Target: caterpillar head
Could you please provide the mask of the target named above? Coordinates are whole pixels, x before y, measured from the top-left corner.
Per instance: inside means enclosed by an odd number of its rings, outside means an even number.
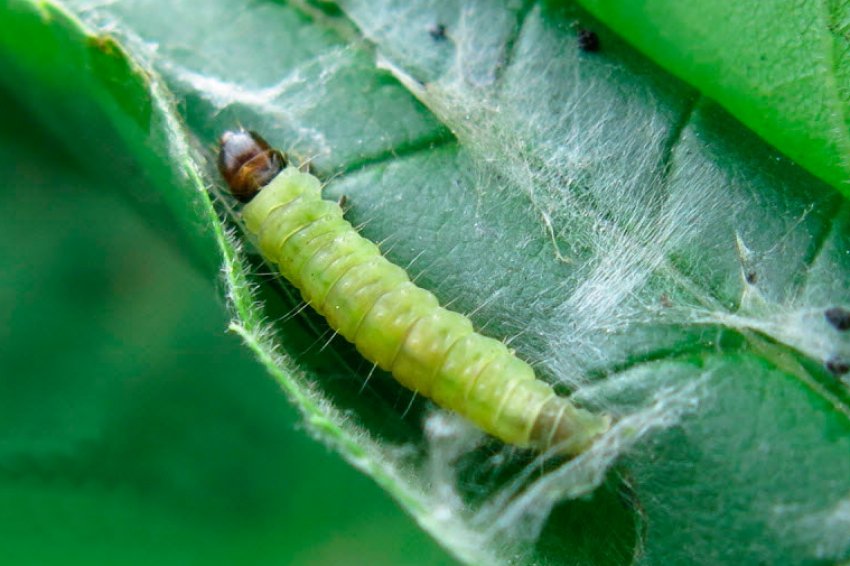
[[[249,202],[257,192],[273,179],[287,164],[286,157],[279,151],[270,147],[268,143],[259,135],[254,132],[242,129],[234,131],[227,131],[219,138],[218,168],[226,181],[233,196],[242,202]]]

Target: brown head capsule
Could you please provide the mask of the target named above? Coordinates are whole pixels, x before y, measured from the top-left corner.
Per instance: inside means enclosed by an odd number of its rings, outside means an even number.
[[[227,131],[220,137],[219,144],[218,168],[226,181],[234,197],[243,202],[249,202],[257,192],[274,178],[286,165],[286,158],[281,152],[270,147],[268,143],[260,136],[254,132],[240,129],[236,131]]]

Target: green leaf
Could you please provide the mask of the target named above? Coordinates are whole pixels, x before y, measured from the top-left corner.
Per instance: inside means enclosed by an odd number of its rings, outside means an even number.
[[[454,555],[467,562],[591,563],[840,561],[850,558],[847,511],[850,482],[848,387],[835,370],[850,357],[850,338],[824,317],[827,307],[850,308],[848,204],[825,184],[767,146],[713,103],[659,69],[573,5],[358,2],[299,4],[207,2],[151,11],[142,1],[78,6],[71,15],[48,4],[17,2],[0,15],[2,81],[98,169],[148,197],[147,212],[209,276],[211,249],[219,252],[236,331],[302,410],[311,431],[376,480]],[[309,159],[327,183],[328,198],[348,197],[347,217],[426,287],[493,336],[509,338],[518,355],[533,362],[541,377],[572,391],[577,402],[618,416],[615,429],[587,453],[567,463],[541,460],[489,442],[369,368],[349,345],[333,340],[319,317],[289,318],[296,306],[290,286],[267,278],[268,266],[238,251],[214,211],[238,220],[210,163],[216,135],[238,122],[259,131],[276,145]],[[584,53],[576,45],[576,22],[601,34],[602,52]],[[114,153],[137,165],[138,176],[128,180],[126,165],[103,158]],[[89,143],[79,148],[77,123],[90,121]],[[256,304],[251,285],[259,284],[263,307]]]
[[[579,0],[583,6],[659,64],[723,105],[729,112],[792,159],[850,197],[850,4],[844,0],[817,2],[796,2],[785,0],[738,0],[686,3],[669,0],[635,2],[627,0]]]
[[[193,268],[131,209],[114,184],[100,185],[83,176],[61,147],[38,127],[27,112],[0,90],[4,118],[0,123],[0,207],[8,213],[0,225],[0,339],[0,564],[143,564],[232,563],[340,564],[355,556],[367,563],[401,564],[414,551],[420,564],[444,564],[448,558],[374,483],[296,429],[298,414],[237,338],[224,333],[228,315],[211,279]]]

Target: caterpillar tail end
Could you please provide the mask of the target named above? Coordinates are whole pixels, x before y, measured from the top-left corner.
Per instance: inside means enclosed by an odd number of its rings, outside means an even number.
[[[610,429],[612,422],[611,416],[606,414],[599,414],[578,408],[564,398],[556,397],[544,407],[539,416],[532,431],[532,440],[540,449],[545,451],[552,450],[558,453],[570,456],[575,456],[585,451],[601,436]]]

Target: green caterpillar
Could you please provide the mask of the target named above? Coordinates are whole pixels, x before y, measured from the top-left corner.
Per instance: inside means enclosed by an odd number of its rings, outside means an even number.
[[[354,345],[363,356],[394,376],[401,384],[466,417],[488,433],[510,444],[573,455],[583,451],[610,426],[610,419],[575,407],[569,400],[556,395],[550,385],[536,378],[532,367],[512,354],[502,342],[476,333],[469,318],[441,307],[433,294],[413,284],[404,270],[388,261],[374,243],[360,236],[343,217],[343,211],[337,203],[322,200],[320,180],[285,163],[287,159],[255,133],[242,130],[225,133],[220,140],[219,168],[236,198],[247,203],[241,212],[248,231],[254,237],[264,257],[279,266],[281,274],[299,289],[304,300],[328,320],[329,325]]]

